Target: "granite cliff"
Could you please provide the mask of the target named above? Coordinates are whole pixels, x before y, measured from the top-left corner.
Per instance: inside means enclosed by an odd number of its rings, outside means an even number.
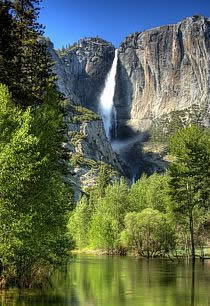
[[[167,148],[160,146],[145,145],[144,136],[149,135],[155,143],[163,143],[170,133],[190,122],[195,122],[209,127],[210,117],[210,19],[203,16],[191,16],[176,24],[158,27],[147,31],[134,33],[128,36],[119,47],[114,102],[116,112],[115,121],[115,137],[126,142],[126,147],[121,143],[112,148],[105,136],[102,121],[98,119],[93,122],[81,122],[76,125],[69,125],[68,132],[69,144],[76,134],[82,136],[82,140],[73,148],[66,142],[66,148],[70,156],[74,155],[80,166],[79,168],[74,165],[74,169],[69,172],[70,177],[74,179],[78,186],[88,186],[90,181],[94,182],[97,172],[91,177],[91,160],[95,163],[105,162],[122,174],[122,162],[117,154],[113,152],[113,148],[119,153],[131,170],[127,172],[129,177],[138,177],[140,172],[148,170],[148,174],[154,171],[161,171],[168,165]],[[58,77],[57,85],[60,91],[76,105],[80,105],[99,113],[99,99],[105,84],[106,77],[111,67],[114,57],[114,45],[99,38],[85,38],[68,48],[60,51],[55,51],[51,43],[48,44],[51,55],[55,63],[55,71]],[[84,159],[89,161],[85,164],[81,162],[81,153]],[[67,121],[70,116],[70,111],[67,115]]]
[[[158,27],[150,30],[129,35],[122,43],[119,48],[118,66],[116,79],[115,102],[117,113],[118,129],[118,136],[126,125],[137,131],[147,130],[155,120],[172,112],[191,108],[195,105],[199,106],[203,114],[208,112],[210,80],[210,19],[203,16],[194,16],[187,18],[176,24]],[[50,46],[50,51],[55,62],[55,71],[58,76],[58,87],[64,94],[74,102],[98,112],[99,98],[103,88],[107,73],[110,69],[114,56],[114,45],[99,38],[85,38],[64,51],[57,52]],[[208,125],[208,116],[203,115],[203,119]]]
[[[154,120],[172,112],[192,108],[193,105],[198,105],[203,112],[207,113],[210,99],[210,18],[206,18],[202,16],[194,16],[185,19],[177,24],[159,27],[140,33],[135,33],[127,37],[121,45],[119,49],[119,55],[115,102],[119,127],[126,124],[136,130],[144,130],[149,128]]]
[[[55,51],[52,44],[48,44],[51,55],[55,64],[55,73],[57,74],[58,78],[57,84],[60,91],[68,98],[75,103],[91,109],[96,112],[98,112],[99,97],[103,89],[105,80],[113,62],[115,49],[113,45],[99,38],[85,38],[74,44],[65,50]]]

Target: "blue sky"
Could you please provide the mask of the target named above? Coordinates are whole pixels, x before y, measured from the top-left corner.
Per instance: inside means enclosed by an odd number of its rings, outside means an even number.
[[[61,46],[78,41],[81,37],[98,36],[112,42],[117,48],[127,35],[133,32],[145,30],[156,26],[175,23],[188,16],[200,14],[210,17],[210,0],[143,0],[83,0],[43,0],[42,4],[42,8],[39,21],[46,26],[45,35],[51,39],[54,44],[55,48],[61,48]]]

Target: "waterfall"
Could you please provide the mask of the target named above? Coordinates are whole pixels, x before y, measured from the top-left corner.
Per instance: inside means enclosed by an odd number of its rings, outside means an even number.
[[[112,118],[114,107],[113,102],[114,104],[114,99],[115,87],[116,79],[115,81],[117,66],[118,57],[117,48],[115,51],[115,56],[113,61],[112,66],[107,76],[104,89],[100,97],[100,113],[102,117],[104,125],[105,132],[108,139],[110,140],[110,132],[112,124]],[[116,110],[115,112],[115,117],[116,115]]]
[[[115,106],[113,104],[113,112],[114,126],[114,137],[116,140],[117,136],[117,114]]]

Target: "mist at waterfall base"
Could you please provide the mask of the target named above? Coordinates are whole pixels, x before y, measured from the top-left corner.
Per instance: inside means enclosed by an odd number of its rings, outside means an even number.
[[[139,161],[141,149],[141,142],[145,137],[141,135],[134,133],[128,137],[117,139],[117,117],[116,110],[114,104],[114,100],[116,80],[117,67],[118,57],[118,51],[116,48],[114,59],[110,70],[107,76],[105,81],[105,85],[102,93],[99,99],[99,112],[102,118],[104,126],[106,136],[110,142],[114,151],[119,155],[121,159],[124,163],[125,172],[127,177],[134,181],[139,178],[140,172],[141,162]]]
[[[140,178],[141,174],[141,169],[145,168],[144,167],[142,163],[142,143],[145,139],[145,135],[141,134],[139,134],[132,137],[132,136],[123,140],[118,139],[114,139],[111,143],[113,150],[118,154],[125,164],[127,169],[126,170],[126,176],[133,182]]]

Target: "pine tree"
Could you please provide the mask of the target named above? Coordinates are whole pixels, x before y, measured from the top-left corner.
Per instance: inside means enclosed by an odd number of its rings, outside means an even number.
[[[46,88],[49,86],[54,86],[55,77],[52,71],[52,62],[47,51],[47,46],[42,36],[44,32],[44,27],[37,22],[39,14],[39,8],[40,0],[16,0],[12,1],[2,0],[0,2],[3,20],[0,25],[1,26],[0,33],[3,33],[3,39],[0,40],[0,48],[1,52],[0,63],[0,82],[7,85],[16,102],[24,106],[38,104],[42,103]]]
[[[99,175],[97,181],[97,189],[100,197],[104,197],[106,188],[109,184],[111,180],[110,178],[111,176],[111,172],[110,168],[107,165],[103,164],[105,165],[101,165],[99,169]]]
[[[13,34],[13,33],[15,26],[11,13],[11,10],[12,6],[10,1],[5,0],[5,1],[1,0],[0,3],[0,82],[7,84],[12,84],[14,80],[13,79],[14,76],[12,71],[14,67],[13,62],[14,57],[15,59],[16,49],[12,47],[14,41]]]

